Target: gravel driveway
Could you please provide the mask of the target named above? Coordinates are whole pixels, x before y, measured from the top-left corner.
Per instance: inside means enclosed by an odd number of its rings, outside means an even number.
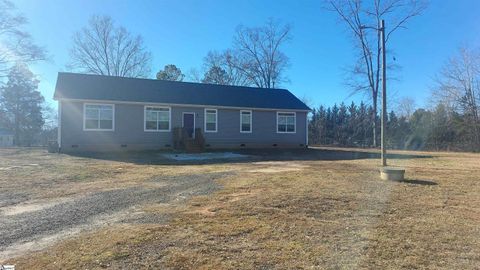
[[[82,197],[78,197],[40,210],[25,212],[14,215],[5,215],[0,212],[0,256],[14,246],[34,242],[40,239],[80,227],[91,230],[99,220],[105,220],[105,224],[117,222],[132,222],[132,218],[128,213],[119,219],[112,218],[115,214],[127,211],[133,207],[153,203],[166,203],[176,200],[182,200],[194,195],[207,194],[219,188],[214,180],[223,177],[227,173],[208,173],[206,174],[184,175],[180,176],[156,178],[150,179],[153,184],[159,183],[158,187],[134,187],[104,191],[92,193]],[[161,222],[168,217],[162,216],[142,216],[133,222]]]

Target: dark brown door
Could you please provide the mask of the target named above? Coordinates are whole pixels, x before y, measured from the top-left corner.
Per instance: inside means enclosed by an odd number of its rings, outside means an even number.
[[[183,116],[183,126],[185,129],[187,133],[187,134],[190,138],[194,138],[194,129],[195,123],[194,114],[192,113],[184,113]]]

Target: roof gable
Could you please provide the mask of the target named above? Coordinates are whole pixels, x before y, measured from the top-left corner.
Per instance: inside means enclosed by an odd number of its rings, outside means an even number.
[[[311,110],[289,91],[284,89],[265,89],[249,87],[231,86],[185,82],[181,82],[108,76],[71,73],[59,73],[55,90],[54,99],[104,100],[113,101],[155,103],[235,107],[275,109],[302,110]]]

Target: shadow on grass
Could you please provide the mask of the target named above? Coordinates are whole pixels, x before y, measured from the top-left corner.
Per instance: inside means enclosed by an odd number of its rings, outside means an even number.
[[[249,149],[227,150],[210,150],[207,152],[231,152],[246,155],[246,157],[242,158],[207,159],[203,160],[181,161],[169,159],[161,154],[183,153],[174,151],[146,151],[136,152],[132,151],[128,152],[117,152],[91,153],[93,152],[71,153],[70,155],[95,159],[128,162],[139,164],[177,165],[198,164],[210,164],[235,163],[258,161],[298,161],[321,160],[331,161],[338,160],[376,159],[381,158],[379,153],[368,152],[360,150],[356,151],[350,149],[346,150],[332,149],[300,148],[302,149]],[[433,156],[425,155],[389,154],[386,156],[391,159],[431,158]]]
[[[435,182],[430,180],[414,180],[406,179],[402,181],[402,182],[410,184],[419,185],[430,186],[439,185]]]

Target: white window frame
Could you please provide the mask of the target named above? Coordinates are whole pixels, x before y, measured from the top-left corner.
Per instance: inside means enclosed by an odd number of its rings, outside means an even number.
[[[252,110],[240,110],[240,133],[252,133],[253,129],[253,114]],[[243,113],[246,112],[250,114],[250,123],[249,121],[250,126],[250,130],[248,131],[243,131],[242,128],[242,113]]]
[[[159,106],[149,105],[145,105],[144,108],[144,132],[171,132],[171,125],[172,127],[171,120],[171,107],[165,106]],[[146,128],[146,116],[147,108],[155,108],[164,109],[168,109],[169,117],[169,123],[168,130],[162,130],[154,129],[156,130]],[[157,129],[158,127],[158,118],[157,120]]]
[[[114,131],[115,129],[115,104],[101,103],[84,103],[83,106],[83,131]],[[110,129],[103,129],[97,128],[93,129],[89,128],[86,128],[86,108],[88,105],[101,106],[110,106],[112,109],[112,128]]]
[[[296,132],[296,112],[286,111],[277,111],[276,116],[276,131],[277,133],[290,134],[295,134]],[[279,123],[279,114],[293,114],[294,120],[294,131],[278,131]]]
[[[217,109],[209,108],[205,108],[204,111],[204,132],[207,133],[214,133],[218,132],[218,111]],[[207,111],[215,111],[215,130],[207,130]]]

